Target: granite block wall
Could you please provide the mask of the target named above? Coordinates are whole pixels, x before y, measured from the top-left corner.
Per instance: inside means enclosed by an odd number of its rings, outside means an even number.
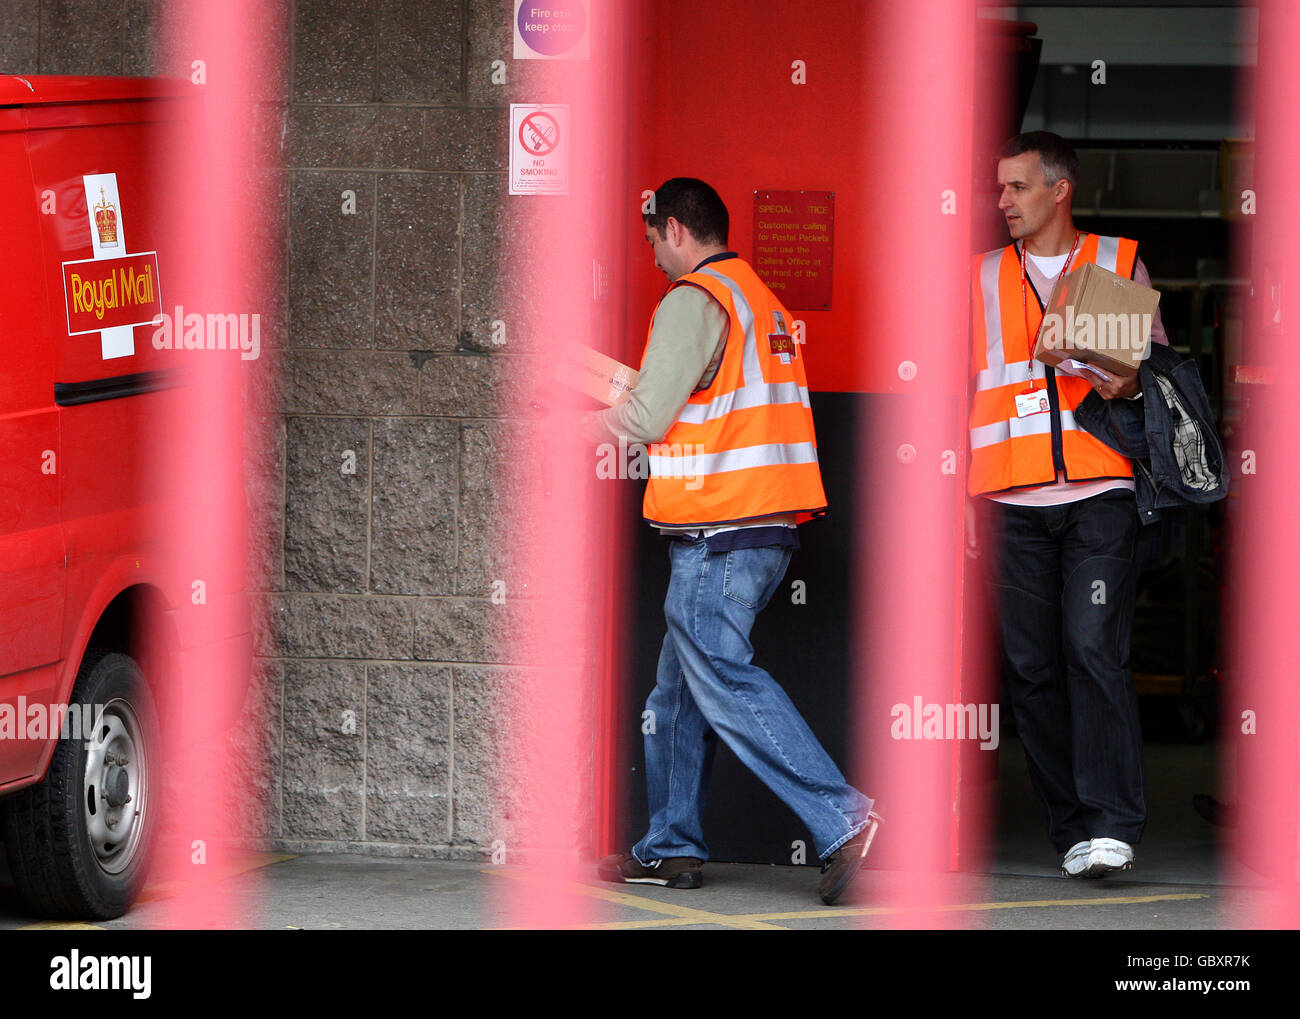
[[[263,133],[267,164],[247,170],[257,189],[265,255],[249,276],[262,290],[264,364],[249,370],[247,424],[267,441],[249,444],[248,491],[259,521],[249,579],[257,613],[255,687],[246,710],[243,768],[251,791],[244,834],[253,842],[284,849],[478,857],[499,837],[496,803],[498,696],[518,667],[502,659],[514,609],[492,603],[492,582],[509,571],[500,541],[504,386],[527,362],[528,338],[521,328],[504,344],[493,342],[493,322],[501,318],[509,90],[527,82],[528,69],[511,61],[510,0],[274,0],[288,30],[271,44],[284,66],[250,102],[250,123]],[[161,0],[6,0],[0,16],[0,69],[6,73],[129,75],[187,72],[190,54],[171,52],[155,36]],[[493,60],[509,64],[510,85],[493,82]]]

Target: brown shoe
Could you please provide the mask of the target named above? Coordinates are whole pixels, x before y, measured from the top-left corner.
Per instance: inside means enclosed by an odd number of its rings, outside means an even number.
[[[877,814],[870,812],[867,823],[860,832],[827,859],[822,868],[823,875],[819,887],[819,892],[822,902],[827,905],[833,905],[862,867],[881,820]]]
[[[676,889],[692,889],[702,887],[702,860],[688,857],[653,860],[649,866],[642,865],[632,854],[615,854],[604,858],[598,864],[598,875],[601,880],[618,883],[630,883],[653,884]]]

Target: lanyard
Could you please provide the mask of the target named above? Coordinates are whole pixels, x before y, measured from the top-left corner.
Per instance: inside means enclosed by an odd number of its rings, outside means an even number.
[[[1020,249],[1020,278],[1022,294],[1022,311],[1026,331],[1028,346],[1029,374],[1027,380],[1030,390],[1037,388],[1033,376],[1033,353],[1036,337],[1030,333],[1027,306],[1026,245],[1022,242]],[[1066,274],[1078,245],[1081,233],[1076,230],[1071,248],[1053,286]],[[1042,387],[1046,388],[1046,380],[1044,376]]]

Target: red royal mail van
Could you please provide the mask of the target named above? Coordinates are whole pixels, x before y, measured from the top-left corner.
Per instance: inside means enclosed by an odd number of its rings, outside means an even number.
[[[151,453],[184,391],[172,350],[155,349],[153,319],[183,295],[168,292],[169,239],[157,160],[166,122],[186,109],[185,83],[162,80],[0,76],[0,274],[5,282],[0,309],[0,824],[10,871],[28,908],[45,915],[109,918],[123,914],[141,888],[155,835],[164,762],[161,738],[177,722],[194,635],[185,618],[192,592],[170,581],[162,560],[165,534],[167,489]],[[227,592],[210,613],[247,658],[252,649],[242,558],[213,589]]]

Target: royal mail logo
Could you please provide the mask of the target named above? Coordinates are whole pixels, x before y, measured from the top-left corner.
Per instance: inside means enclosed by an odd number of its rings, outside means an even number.
[[[116,247],[118,243],[118,222],[116,208],[106,197],[101,186],[100,197],[100,202],[95,204],[93,210],[94,223],[98,234],[100,247]]]
[[[160,279],[156,251],[122,254],[130,249],[116,172],[83,175],[82,182],[93,257],[86,260],[62,263],[69,336],[99,332],[101,358],[105,360],[135,355],[134,326],[149,325],[162,310]]]
[[[99,258],[62,263],[69,336],[100,331],[108,328],[150,324],[162,311],[156,252],[146,252],[115,258]]]

